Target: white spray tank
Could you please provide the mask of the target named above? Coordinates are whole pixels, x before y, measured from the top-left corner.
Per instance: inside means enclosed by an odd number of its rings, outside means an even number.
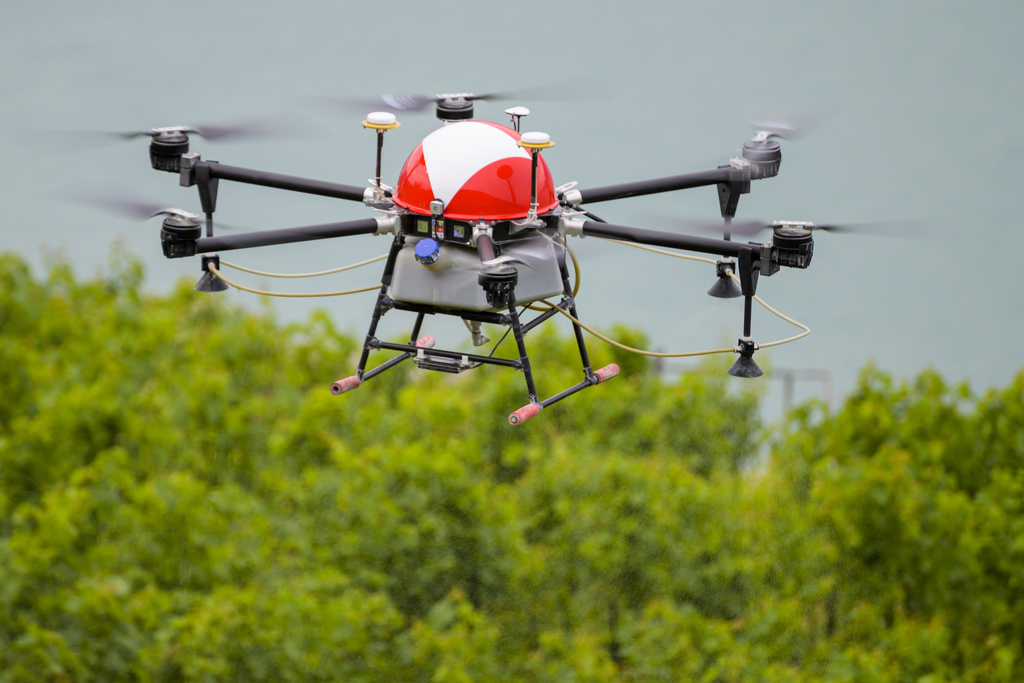
[[[485,293],[478,280],[482,262],[476,247],[450,242],[442,243],[428,237],[410,237],[399,253],[396,262],[390,293],[391,297],[399,301],[436,306],[440,308],[477,311],[496,310],[488,303]],[[519,278],[514,292],[517,303],[524,304],[562,294],[563,286],[559,264],[560,246],[549,236],[539,233],[534,236],[517,240],[501,246],[502,257],[517,268]]]

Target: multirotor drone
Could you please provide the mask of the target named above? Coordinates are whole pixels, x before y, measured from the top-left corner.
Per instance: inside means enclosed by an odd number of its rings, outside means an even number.
[[[509,423],[516,426],[566,397],[618,375],[617,364],[592,370],[571,284],[568,237],[594,237],[715,256],[717,278],[709,295],[744,298],[743,332],[732,351],[739,355],[728,374],[751,378],[763,374],[752,357],[759,346],[751,337],[751,309],[760,275],[771,276],[783,267],[807,269],[813,256],[813,230],[827,227],[799,221],[778,221],[772,224],[733,221],[740,196],[750,191],[751,181],[774,177],[780,170],[782,129],[765,127],[743,145],[741,153],[726,164],[706,171],[594,188],[580,188],[573,183],[556,187],[541,152],[555,145],[544,132],[519,132],[526,107],[507,108],[511,126],[474,119],[474,102],[499,97],[461,93],[424,97],[384,97],[388,111],[372,111],[361,124],[376,133],[376,174],[367,186],[354,186],[278,174],[207,161],[189,148],[191,134],[213,139],[233,133],[231,128],[173,126],[129,134],[151,136],[149,149],[152,168],[178,175],[181,187],[197,187],[204,217],[169,208],[152,214],[166,214],[161,231],[162,251],[168,259],[201,255],[203,275],[195,289],[208,292],[227,289],[218,252],[359,235],[392,236],[369,326],[355,373],[331,384],[333,394],[347,393],[407,359],[424,369],[456,373],[483,365],[503,366],[523,372],[529,402],[509,415]],[[364,203],[377,213],[373,217],[326,224],[213,236],[219,181],[231,181]],[[680,234],[607,223],[581,206],[600,202],[711,185],[718,187],[722,238]],[[582,367],[582,380],[545,399],[538,395],[525,338],[532,329],[561,312],[571,320]],[[393,111],[423,109],[433,105],[443,125],[422,140],[405,162],[394,188],[381,181],[381,157],[385,134],[400,125]],[[434,338],[420,335],[426,315],[454,316],[467,324],[475,347],[489,343],[481,324],[505,327],[517,346],[518,358],[436,348]],[[408,343],[387,342],[376,337],[380,318],[391,309],[415,314]],[[772,228],[772,237],[764,243],[732,241],[731,235],[750,235],[762,228]],[[393,355],[369,370],[368,362],[374,351]],[[527,321],[526,310],[540,311]]]

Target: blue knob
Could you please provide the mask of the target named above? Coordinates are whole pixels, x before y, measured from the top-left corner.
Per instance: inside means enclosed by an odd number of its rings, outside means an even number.
[[[431,238],[424,238],[417,242],[415,246],[415,256],[416,260],[425,265],[429,265],[434,263],[438,260],[440,253],[440,244],[435,240]]]

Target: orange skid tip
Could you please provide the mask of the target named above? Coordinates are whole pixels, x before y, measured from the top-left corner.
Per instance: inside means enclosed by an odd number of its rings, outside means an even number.
[[[620,368],[617,364],[613,363],[599,369],[594,373],[598,380],[598,383],[610,380],[620,373]]]
[[[339,395],[354,389],[361,385],[361,379],[357,376],[352,376],[338,380],[330,386],[330,390],[333,395]]]
[[[508,418],[509,425],[516,426],[529,419],[538,415],[541,410],[541,406],[537,403],[531,403],[511,413]]]
[[[433,348],[435,345],[435,339],[431,336],[428,335],[416,341],[415,346],[419,348]]]

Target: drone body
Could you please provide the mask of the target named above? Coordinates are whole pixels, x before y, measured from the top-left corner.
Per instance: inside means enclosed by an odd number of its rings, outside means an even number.
[[[729,373],[746,378],[762,374],[752,357],[758,346],[750,337],[751,307],[759,275],[773,275],[781,266],[807,268],[813,255],[812,223],[781,223],[773,226],[776,239],[763,244],[677,234],[609,224],[580,208],[580,204],[710,185],[718,187],[721,211],[728,231],[740,196],[750,191],[750,181],[777,175],[782,155],[771,131],[762,131],[744,145],[743,155],[714,170],[589,189],[575,189],[575,182],[558,188],[540,152],[555,145],[545,133],[519,133],[521,118],[530,112],[521,106],[508,109],[514,128],[473,119],[473,100],[494,98],[463,93],[433,97],[384,98],[395,109],[420,109],[433,103],[444,125],[426,137],[407,158],[394,189],[381,182],[381,157],[385,133],[401,125],[391,112],[372,112],[362,124],[377,134],[377,172],[369,187],[350,186],[206,162],[190,151],[188,135],[213,130],[221,137],[228,128],[176,127],[149,130],[152,167],[179,175],[181,186],[197,186],[205,217],[205,237],[198,217],[171,210],[161,229],[162,250],[169,259],[203,254],[204,278],[196,288],[206,292],[222,289],[219,257],[212,252],[366,234],[393,235],[356,374],[330,385],[336,395],[352,390],[402,361],[411,360],[421,368],[456,373],[489,363],[524,372],[529,403],[509,415],[510,424],[520,424],[550,405],[619,374],[617,365],[591,369],[567,261],[567,236],[590,236],[711,254],[719,257],[714,296],[744,296],[744,331],[734,350],[740,357]],[[220,180],[252,184],[361,202],[379,212],[375,218],[214,237],[212,224]],[[544,400],[538,396],[524,338],[533,328],[561,312],[571,319],[582,365],[582,381]],[[489,343],[480,326],[485,323],[505,327],[516,344],[519,358],[507,359],[464,351],[435,349],[433,337],[419,337],[427,314],[460,317],[469,329],[474,347]],[[375,337],[380,317],[392,309],[416,314],[408,343],[389,343]],[[395,354],[372,369],[367,369],[370,354],[381,350]],[[529,321],[521,319],[528,309],[540,312]],[[751,226],[735,225],[740,233]]]
[[[475,245],[480,232],[500,222],[526,219],[531,207],[532,159],[526,148],[519,145],[522,136],[511,128],[488,122],[468,120],[449,123],[430,134],[416,147],[403,166],[392,199],[397,206],[406,210],[414,225],[415,234],[409,236],[396,261],[390,296],[399,301],[478,311],[493,309],[477,280],[482,261]],[[557,260],[557,243],[550,235],[532,234],[501,246],[503,262],[520,264],[515,296],[521,305],[559,295],[563,288]],[[551,174],[543,158],[537,158],[537,212],[548,213],[558,206]],[[436,258],[428,262],[433,243],[437,245]]]

